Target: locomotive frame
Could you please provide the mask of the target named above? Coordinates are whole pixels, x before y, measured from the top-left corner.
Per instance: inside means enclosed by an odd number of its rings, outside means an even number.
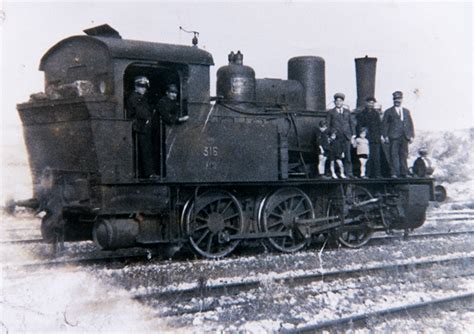
[[[331,235],[347,247],[359,247],[366,243],[374,231],[410,230],[423,225],[427,205],[434,197],[432,178],[329,179],[318,178],[314,171],[317,161],[312,136],[319,121],[325,118],[324,59],[317,57],[296,57],[289,61],[289,79],[256,79],[253,69],[242,64],[243,55],[229,57],[229,64],[218,71],[217,97],[211,98],[209,68],[213,63],[212,54],[195,47],[125,40],[110,26],[105,25],[85,30],[86,35],[69,37],[52,47],[42,58],[40,67],[45,73],[45,93],[34,94],[29,102],[18,105],[33,177],[34,197],[27,205],[45,213],[42,222],[42,235],[46,242],[93,240],[101,247],[111,249],[138,246],[162,245],[172,247],[187,244],[202,257],[219,258],[228,255],[243,241],[264,241],[279,251],[294,252],[323,236]],[[161,125],[161,137],[156,139],[155,165],[158,178],[141,179],[135,140],[124,102],[131,87],[130,79],[139,74],[149,76],[154,95],[160,96],[169,82],[179,83],[181,115],[189,115],[189,120],[183,124]],[[363,85],[358,92],[358,101],[374,93],[375,71],[373,65],[358,67]]]

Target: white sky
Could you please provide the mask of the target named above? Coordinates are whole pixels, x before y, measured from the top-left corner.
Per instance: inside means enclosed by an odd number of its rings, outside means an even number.
[[[472,91],[472,3],[382,2],[305,2],[287,1],[258,3],[134,2],[36,2],[24,3],[7,1],[3,3],[4,18],[0,26],[2,39],[1,65],[2,81],[1,92],[3,125],[19,124],[15,103],[27,101],[30,94],[43,90],[43,73],[38,71],[39,60],[48,49],[62,39],[72,35],[82,34],[82,30],[97,25],[107,23],[119,31],[123,38],[190,45],[192,36],[179,32],[179,26],[200,32],[200,46],[213,54],[216,65],[211,69],[212,95],[215,94],[215,73],[218,67],[226,64],[229,50],[241,50],[244,54],[244,63],[253,67],[258,77],[286,78],[288,58],[300,55],[318,55],[326,59],[326,93],[328,103],[336,91],[346,92],[346,103],[354,108],[356,96],[354,58],[367,55],[378,57],[376,96],[385,109],[391,105],[391,92],[401,89],[405,94],[405,106],[411,110],[417,128],[427,130],[459,129],[473,126]]]

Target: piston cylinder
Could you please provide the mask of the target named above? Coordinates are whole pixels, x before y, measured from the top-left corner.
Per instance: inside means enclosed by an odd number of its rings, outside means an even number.
[[[229,56],[229,64],[220,68],[217,72],[217,95],[223,98],[224,101],[229,102],[236,102],[243,103],[247,102],[252,103],[255,101],[255,72],[251,67],[243,65],[243,56],[239,50],[235,55],[231,53]]]
[[[103,220],[100,220],[95,223],[93,229],[93,239],[96,245],[103,249],[114,249],[132,247],[136,245],[136,240],[139,233],[139,223],[130,219],[111,219],[107,220]]]
[[[375,97],[375,88],[376,70],[376,66],[377,58],[373,58],[367,56],[355,59],[356,73],[357,95],[357,108],[364,107],[366,98],[371,97]]]
[[[325,62],[323,58],[314,56],[302,56],[291,58],[288,62],[288,79],[298,81],[304,86],[304,91],[305,109],[309,111],[324,111],[326,108],[325,83]]]

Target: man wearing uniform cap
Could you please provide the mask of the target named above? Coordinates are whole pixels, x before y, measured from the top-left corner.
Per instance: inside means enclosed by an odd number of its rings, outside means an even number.
[[[327,112],[327,116],[326,120],[331,133],[332,132],[337,131],[341,136],[343,142],[344,150],[343,152],[344,156],[344,169],[348,177],[352,177],[353,175],[352,171],[351,150],[351,143],[353,143],[355,139],[355,128],[352,119],[351,114],[349,109],[343,107],[345,96],[343,93],[336,93],[334,96],[335,107]]]
[[[414,127],[410,112],[408,109],[402,107],[403,94],[401,91],[397,91],[392,94],[394,105],[384,112],[383,125],[383,134],[385,141],[389,141],[390,153],[390,157],[391,173],[392,177],[407,177],[409,172],[407,164],[408,154],[408,145],[414,140]]]
[[[134,81],[134,90],[128,97],[126,103],[126,108],[128,113],[128,117],[133,120],[133,130],[136,135],[138,153],[138,163],[140,171],[140,177],[144,177],[147,178],[153,175],[153,165],[151,128],[152,110],[148,100],[148,96],[147,92],[150,85],[148,79],[144,76],[137,76]]]

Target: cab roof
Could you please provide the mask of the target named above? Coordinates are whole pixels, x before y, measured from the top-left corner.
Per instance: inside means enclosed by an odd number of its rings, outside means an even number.
[[[193,46],[188,46],[172,44],[148,42],[142,41],[122,39],[119,33],[107,25],[100,26],[84,30],[87,35],[72,36],[61,41],[48,50],[41,60],[40,65],[40,70],[43,70],[44,63],[48,58],[58,50],[71,45],[80,45],[82,41],[86,47],[90,47],[90,43],[96,43],[107,50],[110,58],[139,60],[150,61],[159,61],[188,64],[209,65],[214,65],[212,55],[208,52]]]

